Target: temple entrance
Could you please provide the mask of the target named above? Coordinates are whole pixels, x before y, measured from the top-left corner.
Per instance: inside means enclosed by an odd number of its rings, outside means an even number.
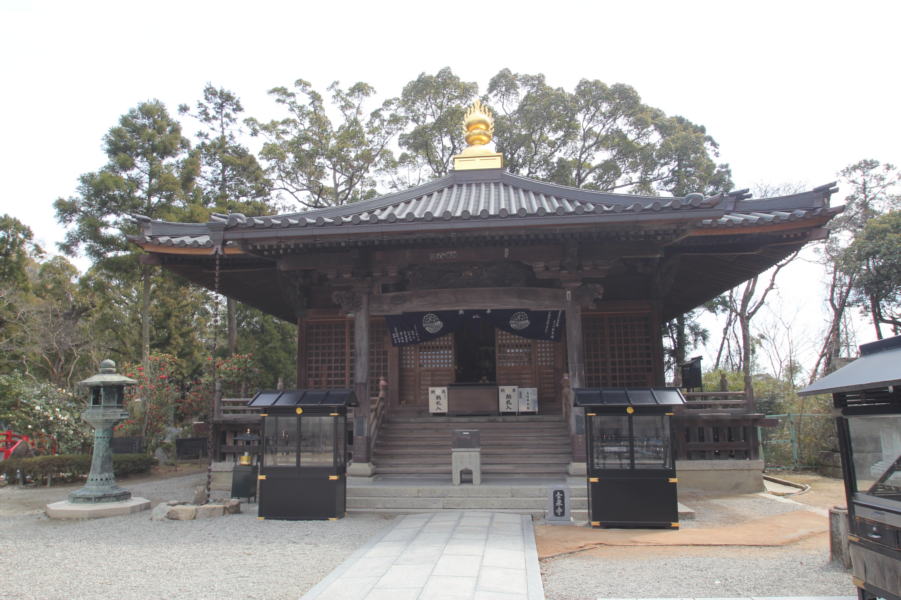
[[[463,326],[454,336],[454,349],[456,377],[454,383],[496,383],[496,335],[494,326],[484,319],[479,318],[467,319]]]
[[[513,386],[537,389],[539,414],[561,414],[560,388],[564,369],[565,345],[562,341],[528,339],[498,328],[487,318],[469,318],[454,331],[440,337],[414,344],[399,347],[398,400],[402,406],[428,411],[429,388],[460,385]]]

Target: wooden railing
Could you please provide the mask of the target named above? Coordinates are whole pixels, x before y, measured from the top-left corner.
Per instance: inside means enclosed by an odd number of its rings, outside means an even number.
[[[390,404],[387,397],[388,389],[388,381],[382,376],[379,383],[379,395],[371,399],[370,410],[370,417],[367,426],[367,434],[369,455],[370,457],[374,448],[377,437],[383,422],[387,416]]]
[[[215,419],[218,421],[242,421],[253,422],[259,420],[259,409],[247,406],[251,398],[221,398],[216,405],[216,410]]]
[[[673,417],[673,433],[676,444],[676,458],[680,460],[724,460],[728,459],[755,460],[759,458],[759,445],[758,428],[764,415],[683,414]]]
[[[729,413],[744,413],[749,412],[745,392],[730,392],[716,391],[714,392],[685,392],[686,404],[684,410],[690,413],[704,412]]]

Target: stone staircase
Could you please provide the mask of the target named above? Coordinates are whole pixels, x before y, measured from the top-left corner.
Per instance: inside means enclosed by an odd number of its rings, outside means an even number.
[[[437,417],[401,409],[394,411],[382,426],[373,452],[374,478],[349,478],[347,493],[348,512],[404,513],[444,510],[487,510],[544,516],[547,508],[549,489],[556,485],[569,485],[571,492],[571,507],[575,520],[587,519],[587,494],[584,478],[567,477],[566,470],[571,458],[570,436],[561,416],[547,415],[464,417]],[[476,429],[480,431],[481,447],[482,485],[477,486],[467,483],[457,486],[451,483],[451,438],[454,429]]]
[[[555,482],[539,480],[508,480],[475,486],[471,484],[451,485],[449,476],[441,481],[433,478],[404,480],[391,478],[383,479],[377,477],[367,481],[357,481],[363,478],[349,478],[347,490],[347,513],[406,514],[420,512],[433,512],[447,510],[478,510],[524,514],[540,518],[546,515],[549,491],[554,485],[569,484],[571,514],[574,522],[583,522],[588,520],[587,489],[584,478],[568,478],[567,482],[560,478]]]
[[[480,431],[482,475],[483,482],[505,478],[564,478],[571,458],[571,446],[567,426],[559,415],[494,416],[474,417],[439,417],[398,410],[390,415],[388,421],[382,425],[373,453],[373,461],[376,475],[404,477],[451,476],[451,438],[454,429],[475,429]]]

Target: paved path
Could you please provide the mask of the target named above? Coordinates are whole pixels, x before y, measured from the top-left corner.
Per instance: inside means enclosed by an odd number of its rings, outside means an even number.
[[[530,516],[514,514],[466,511],[407,515],[396,519],[395,524],[382,534],[377,535],[307,593],[302,600],[541,600],[544,596]]]

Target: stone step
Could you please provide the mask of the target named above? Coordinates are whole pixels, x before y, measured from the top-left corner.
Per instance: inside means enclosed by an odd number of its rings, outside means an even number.
[[[514,454],[521,452],[555,452],[567,450],[571,450],[570,442],[554,441],[546,441],[541,444],[533,444],[526,440],[490,440],[481,443],[480,450],[484,452]],[[424,451],[450,453],[453,449],[448,441],[432,440],[425,441],[389,439],[391,440],[378,439],[376,443],[376,448],[407,451],[420,448]]]
[[[383,509],[408,510],[413,509],[424,510],[428,509],[439,510],[488,510],[501,509],[521,511],[526,510],[545,511],[547,504],[547,497],[532,498],[467,496],[469,497],[411,497],[399,498],[377,497],[348,497],[346,506],[350,509],[363,509],[372,510]],[[587,500],[572,499],[572,507],[587,510]]]
[[[572,455],[568,447],[554,450],[544,448],[540,450],[532,448],[522,448],[511,450],[507,448],[481,448],[482,462],[528,462],[533,459],[537,460],[554,458],[563,459],[569,462]],[[375,450],[372,455],[387,461],[396,458],[416,458],[440,460],[451,460],[451,452],[450,448],[389,448],[383,447]]]
[[[427,415],[409,416],[392,412],[387,418],[387,423],[447,423],[451,424],[468,423],[477,423],[490,424],[494,423],[515,424],[564,423],[563,418],[559,415],[501,415],[479,416],[449,416]]]
[[[484,497],[507,498],[536,498],[545,499],[549,488],[545,485],[507,485],[494,483],[490,484],[475,485],[465,484],[459,486],[446,484],[442,485],[387,485],[385,480],[380,480],[378,485],[349,485],[347,489],[348,498],[374,497],[397,498],[424,497]],[[587,501],[587,487],[570,487],[571,497]]]
[[[563,476],[566,470],[565,465],[561,464],[558,468],[553,468],[553,465],[482,465],[482,471],[483,481],[486,475],[499,474],[508,474],[516,476],[543,477],[550,477],[555,478]],[[426,475],[437,474],[451,476],[451,465],[382,465],[375,463],[375,474],[395,474]]]
[[[567,455],[561,454],[556,456],[546,456],[536,455],[520,457],[499,456],[488,460],[482,455],[482,470],[497,465],[517,465],[521,466],[536,465],[568,465],[571,458]],[[451,463],[450,456],[412,454],[404,456],[387,456],[376,454],[374,456],[377,466],[423,465],[430,465],[437,466],[447,464],[449,469]]]

